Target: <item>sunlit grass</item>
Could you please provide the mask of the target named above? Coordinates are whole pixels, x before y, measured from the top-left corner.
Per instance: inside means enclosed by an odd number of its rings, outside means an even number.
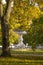
[[[11,53],[12,57],[0,57],[0,65],[43,65],[43,56],[32,56],[27,54],[33,54],[31,53],[36,54],[43,54],[43,51],[39,50],[41,51],[35,50],[37,51],[22,51],[18,50],[18,51],[14,49],[11,49]],[[0,55],[1,53],[3,51],[0,51]]]
[[[31,60],[27,59],[29,60],[23,59],[19,59],[12,57],[13,58],[8,57],[4,58],[1,57],[0,60],[0,64],[3,65],[43,65],[43,60]]]
[[[11,49],[11,53],[14,54],[43,54],[43,50],[37,49],[34,50],[34,51],[31,49]]]

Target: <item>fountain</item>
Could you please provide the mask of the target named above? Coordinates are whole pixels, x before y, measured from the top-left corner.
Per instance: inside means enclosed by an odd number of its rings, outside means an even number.
[[[16,32],[19,36],[17,47],[19,47],[22,48],[20,47],[24,48],[25,46],[25,44],[23,42],[23,35],[27,33],[26,31],[15,31],[15,34]]]

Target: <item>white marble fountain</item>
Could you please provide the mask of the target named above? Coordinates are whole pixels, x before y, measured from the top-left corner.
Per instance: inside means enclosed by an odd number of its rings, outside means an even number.
[[[25,44],[23,42],[23,35],[27,33],[26,31],[15,31],[15,33],[17,33],[19,35],[17,47],[21,47],[24,48],[25,46]]]

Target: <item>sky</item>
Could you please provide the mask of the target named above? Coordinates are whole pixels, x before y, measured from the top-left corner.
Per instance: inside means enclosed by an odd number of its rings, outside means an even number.
[[[6,4],[5,0],[2,0],[2,3],[5,4]],[[13,7],[13,1],[11,4],[11,7]]]
[[[7,3],[5,1],[5,0],[2,0],[3,4]]]

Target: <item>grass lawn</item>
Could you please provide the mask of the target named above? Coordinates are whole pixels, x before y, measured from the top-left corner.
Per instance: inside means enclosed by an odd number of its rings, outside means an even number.
[[[14,56],[10,57],[0,57],[0,65],[43,65],[43,56],[33,56],[35,55],[32,56],[27,54],[40,54],[38,55],[43,54],[43,51],[38,51],[40,52],[36,51],[35,52],[33,51],[22,51],[18,50],[20,51],[15,50],[11,50],[11,54]],[[1,50],[0,52],[1,54]]]
[[[43,50],[37,49],[34,51],[31,49],[11,49],[11,53],[14,54],[43,54]]]
[[[26,58],[24,59],[19,58],[19,59],[12,57],[11,59],[10,57],[2,58],[1,56],[0,61],[0,65],[43,65],[43,60],[28,60],[30,59],[27,60]]]

